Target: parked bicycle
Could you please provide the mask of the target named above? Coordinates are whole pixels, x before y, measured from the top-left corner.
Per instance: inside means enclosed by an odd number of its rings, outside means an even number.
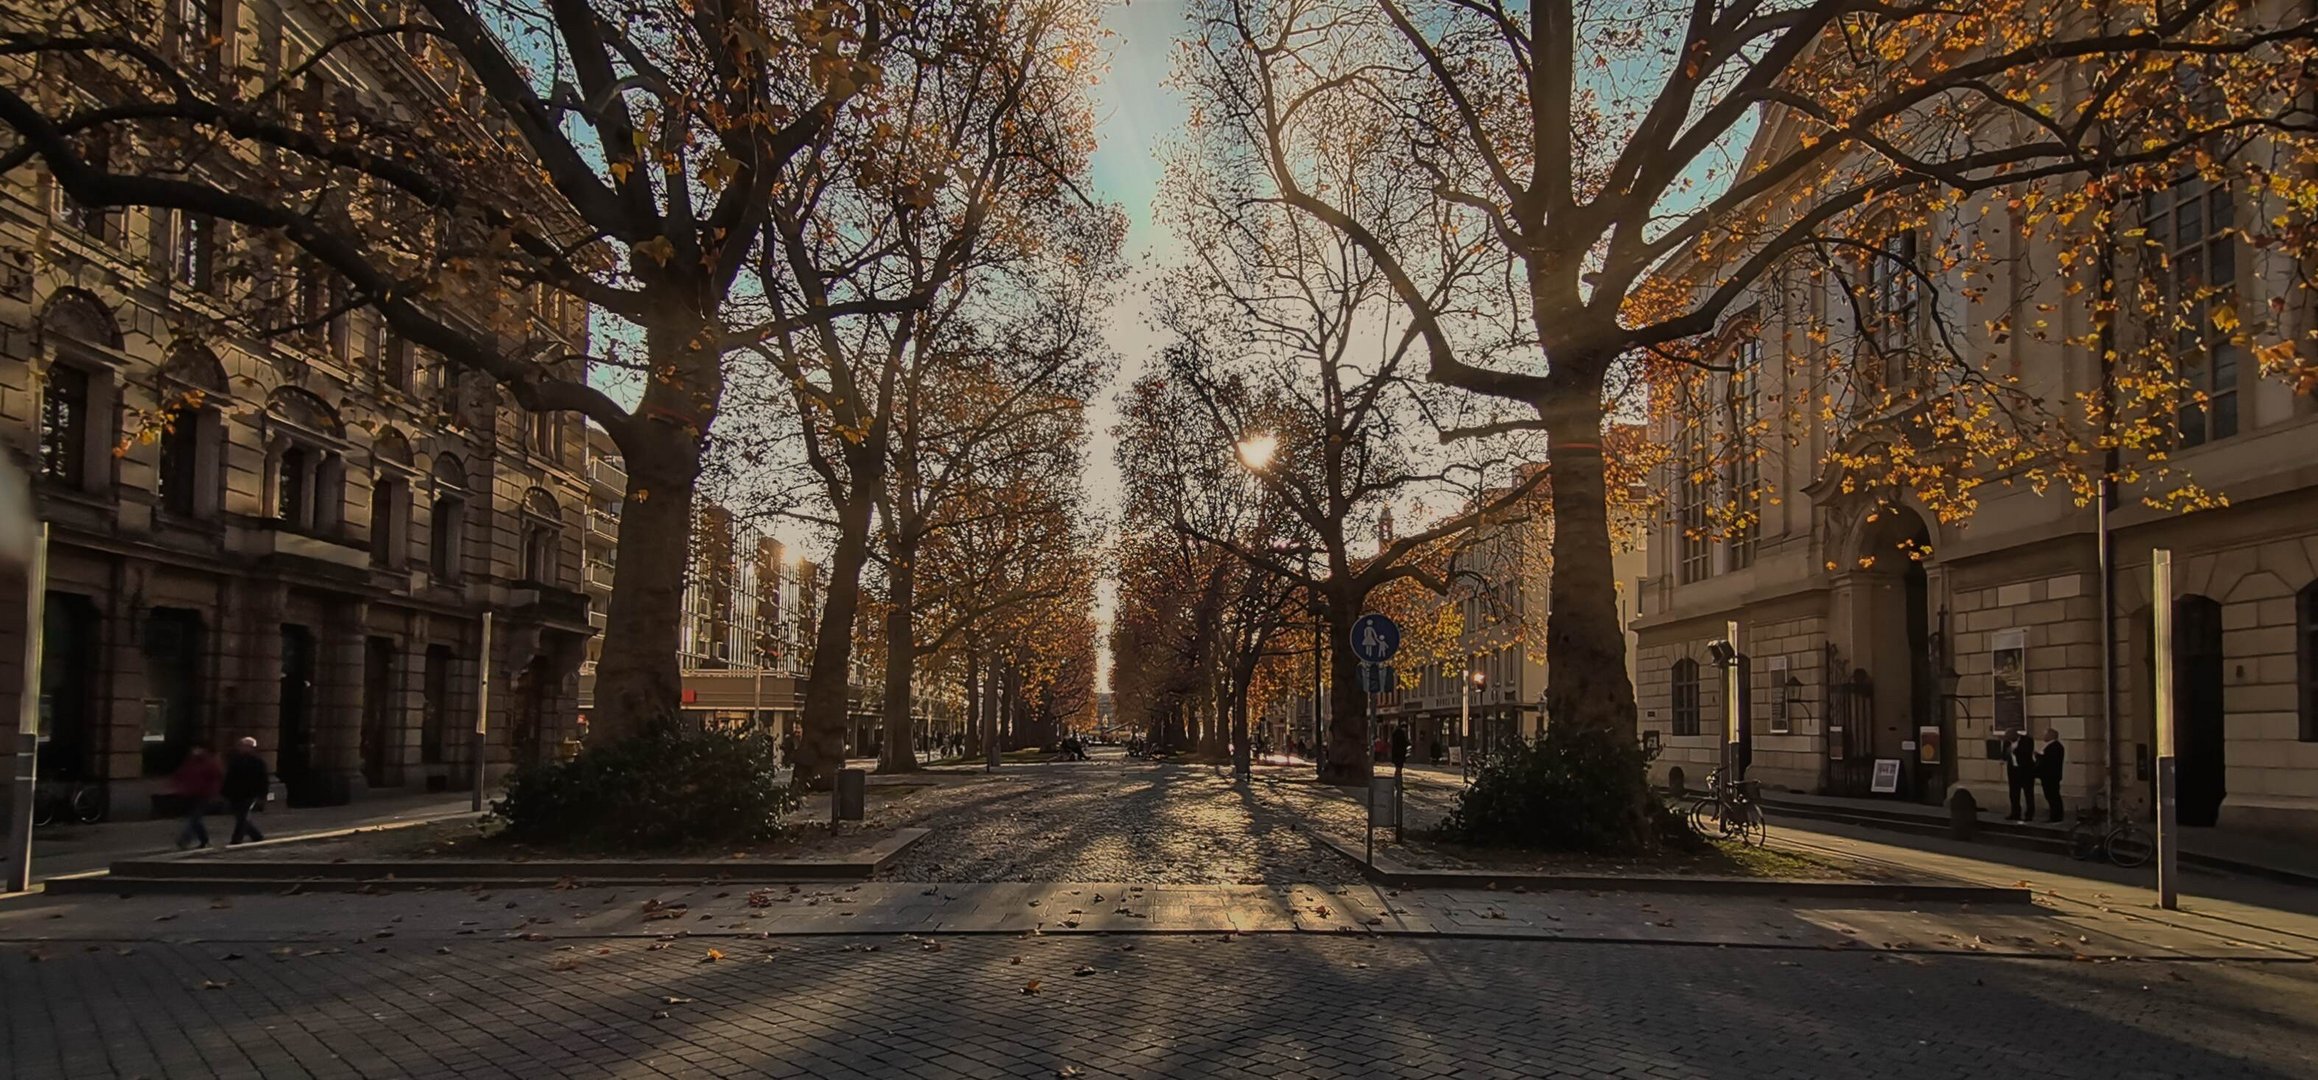
[[[2068,847],[2071,855],[2078,860],[2089,860],[2098,856],[2118,866],[2130,868],[2145,865],[2154,854],[2154,842],[2148,833],[2130,819],[2111,822],[2104,808],[2096,806],[2081,809],[2068,835]]]
[[[37,782],[34,804],[35,825],[47,825],[62,821],[83,824],[94,824],[104,820],[108,809],[106,794],[102,786],[77,780],[54,780],[42,779]]]
[[[1767,844],[1767,824],[1761,807],[1749,792],[1745,783],[1726,783],[1721,769],[1716,769],[1707,777],[1705,793],[1692,802],[1688,815],[1691,826],[1701,835],[1760,846]]]

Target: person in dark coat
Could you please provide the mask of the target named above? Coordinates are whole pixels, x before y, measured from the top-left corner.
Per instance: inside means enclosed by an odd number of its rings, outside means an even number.
[[[2057,731],[2048,729],[2044,742],[2036,757],[2036,775],[2041,783],[2048,810],[2047,820],[2056,823],[2063,820],[2063,807],[2060,789],[2065,761],[2065,752]]]
[[[2031,821],[2035,815],[2036,753],[2034,743],[2024,731],[2016,730],[2010,734],[2005,751],[2011,812],[2006,821]]]
[[[251,811],[265,800],[268,787],[268,770],[264,759],[257,753],[257,740],[251,736],[240,739],[226,765],[221,793],[234,814],[234,826],[229,845],[248,841],[262,841],[265,837],[250,819]]]
[[[196,743],[190,750],[186,758],[172,777],[171,790],[186,801],[186,819],[177,839],[177,847],[183,849],[189,846],[209,847],[209,839],[205,819],[208,805],[219,797],[224,773],[215,756],[206,745]]]

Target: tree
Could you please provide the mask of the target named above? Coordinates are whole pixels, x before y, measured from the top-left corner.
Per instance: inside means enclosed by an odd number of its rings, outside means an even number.
[[[72,201],[88,207],[151,206],[233,225],[258,248],[260,268],[233,295],[254,312],[279,311],[295,281],[267,264],[311,265],[334,298],[311,314],[374,308],[402,340],[499,385],[528,411],[574,411],[603,426],[625,457],[629,480],[592,730],[614,740],[673,719],[678,705],[677,642],[694,491],[727,387],[727,359],[737,347],[847,309],[793,304],[768,323],[742,284],[794,164],[880,85],[879,64],[895,35],[883,6],[832,2],[777,7],[631,0],[417,0],[406,6],[332,7],[335,18],[304,25],[320,39],[283,35],[279,23],[189,28],[144,0],[0,0],[0,44],[11,56],[0,82],[1,174],[39,164]],[[623,407],[589,379],[601,370],[625,371],[642,385],[634,408]],[[588,306],[601,333],[573,333],[565,299]],[[448,88],[440,99],[400,90],[427,77]],[[835,303],[885,309],[916,300],[863,297]],[[258,332],[286,329],[267,315]]]
[[[1611,380],[1639,359],[1696,362],[1684,344],[1709,332],[1768,274],[1806,254],[1860,245],[1878,216],[1914,220],[1981,193],[2024,194],[2120,167],[2236,171],[2268,186],[2276,176],[2245,156],[2252,149],[2284,148],[2290,160],[2310,129],[2294,75],[2313,53],[2307,13],[2234,2],[1952,5],[1824,0],[1506,6],[1457,0],[1198,0],[1187,75],[1199,122],[1269,184],[1268,196],[1347,239],[1379,265],[1422,338],[1430,380],[1524,407],[1522,425],[1546,432],[1554,531],[1547,708],[1554,720],[1632,729],[1636,720],[1613,596],[1601,429]],[[1352,189],[1330,184],[1317,151],[1342,141],[1341,116],[1357,109],[1380,118],[1380,137],[1424,175],[1446,228],[1422,236],[1388,228]],[[1436,287],[1443,246],[1488,251],[1505,287],[1483,311]],[[1800,131],[1777,157],[1727,161],[1759,121]],[[1986,411],[1968,403],[1946,407],[1958,426]],[[2032,201],[2030,220],[2059,220]]]
[[[771,240],[760,252],[774,331],[763,350],[802,423],[804,457],[827,498],[832,546],[826,606],[806,687],[797,783],[824,786],[839,764],[852,636],[879,506],[888,502],[896,432],[913,420],[911,395],[940,382],[939,370],[976,328],[985,333],[1051,293],[1056,281],[1101,273],[1118,239],[1115,215],[1082,192],[1093,136],[1083,68],[1093,55],[1093,12],[1075,0],[1043,0],[1028,6],[961,0],[913,15],[922,35],[890,56],[883,70],[892,107],[852,111],[816,132],[799,176],[769,198]],[[889,606],[905,616],[914,606],[905,595]]]
[[[918,658],[940,653],[994,619],[1024,608],[1044,608],[1083,596],[1092,539],[1081,515],[1085,433],[1083,400],[1040,387],[1055,373],[1036,369],[1030,386],[997,382],[986,372],[951,371],[937,386],[922,381],[907,395],[913,405],[893,436],[894,463],[879,516],[888,605],[884,624],[886,742],[879,768],[888,772],[916,767],[908,742],[909,696],[895,688],[913,685]]]
[[[1474,400],[1426,387],[1415,376],[1423,339],[1378,259],[1271,197],[1262,171],[1237,158],[1223,132],[1199,129],[1172,166],[1165,205],[1182,234],[1213,237],[1170,274],[1158,321],[1178,338],[1165,354],[1165,380],[1151,384],[1128,414],[1149,422],[1121,439],[1122,467],[1176,478],[1164,506],[1191,505],[1179,492],[1253,480],[1280,509],[1283,549],[1253,545],[1184,516],[1175,525],[1253,566],[1314,590],[1325,602],[1329,641],[1346,642],[1372,591],[1402,579],[1417,579],[1439,592],[1456,563],[1433,549],[1456,546],[1483,519],[1506,511],[1543,478],[1516,472],[1532,451],[1521,433],[1458,436],[1503,424]],[[1433,235],[1443,227],[1425,189],[1376,135],[1375,118],[1348,104],[1329,120],[1330,139],[1311,147],[1311,165],[1336,188],[1352,192],[1395,234]],[[1333,783],[1365,782],[1370,766],[1364,692],[1349,648],[1333,650],[1332,717],[1322,776]],[[1453,247],[1440,250],[1427,302],[1454,306],[1488,290],[1484,263]],[[1411,527],[1393,532],[1396,511]],[[1315,566],[1293,553],[1308,548]]]

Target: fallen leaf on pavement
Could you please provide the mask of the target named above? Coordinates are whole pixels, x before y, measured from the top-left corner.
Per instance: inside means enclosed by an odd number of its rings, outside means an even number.
[[[1023,986],[1021,993],[1026,994],[1036,994],[1041,992],[1041,981],[1036,979],[1032,979]]]

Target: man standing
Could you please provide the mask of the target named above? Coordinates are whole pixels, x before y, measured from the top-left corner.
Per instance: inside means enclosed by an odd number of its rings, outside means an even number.
[[[2036,753],[2034,743],[2024,730],[2015,730],[2010,734],[2005,751],[2007,776],[2011,807],[2011,812],[2006,821],[2032,821],[2035,815]]]
[[[2060,789],[2065,758],[2065,751],[2056,730],[2048,729],[2043,745],[2036,758],[2036,774],[2041,783],[2048,809],[2047,821],[2057,823],[2064,819]]]
[[[234,815],[234,828],[228,844],[238,844],[246,838],[251,841],[261,841],[265,838],[248,816],[265,799],[268,787],[268,772],[265,762],[257,753],[257,741],[252,737],[244,737],[238,741],[226,767],[222,792]]]

